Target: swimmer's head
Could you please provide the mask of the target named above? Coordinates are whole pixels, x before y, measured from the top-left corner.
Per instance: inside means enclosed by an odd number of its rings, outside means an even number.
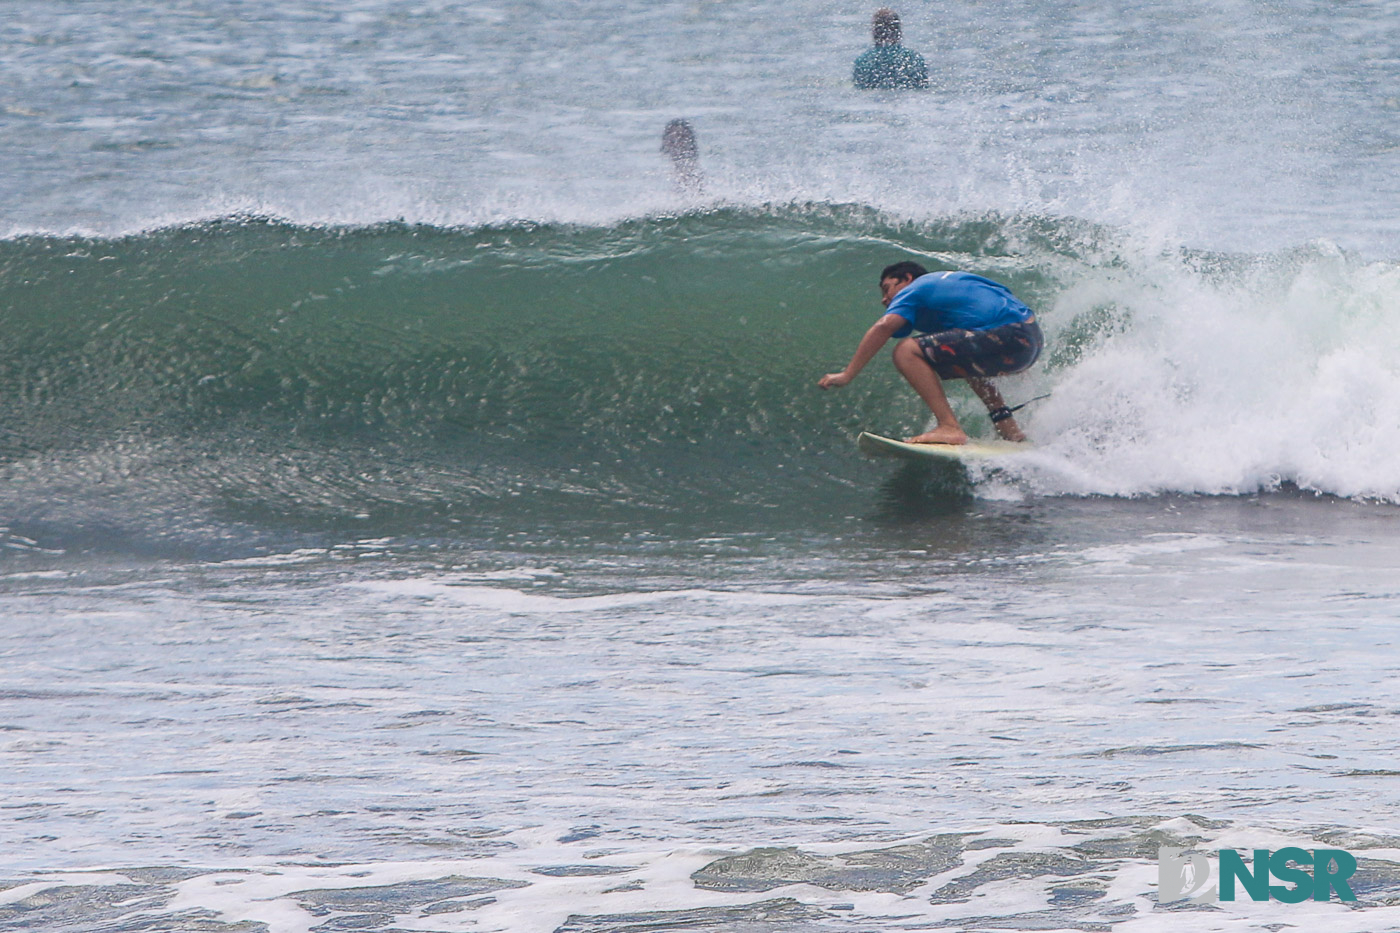
[[[694,131],[687,121],[682,119],[672,119],[666,126],[663,132],[661,150],[674,160],[695,160],[698,155],[698,147]]]
[[[901,22],[897,13],[888,8],[880,8],[874,14],[872,22],[872,33],[875,46],[888,46],[900,44],[902,36]]]

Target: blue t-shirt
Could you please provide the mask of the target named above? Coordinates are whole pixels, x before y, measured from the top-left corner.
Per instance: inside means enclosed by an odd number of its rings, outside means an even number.
[[[951,329],[988,330],[1007,324],[1028,321],[1032,316],[1032,311],[1015,297],[1008,288],[992,280],[970,273],[958,271],[931,272],[919,277],[897,294],[883,313],[901,316],[910,323],[894,334],[897,339],[908,336],[915,330],[925,333],[935,333]]]

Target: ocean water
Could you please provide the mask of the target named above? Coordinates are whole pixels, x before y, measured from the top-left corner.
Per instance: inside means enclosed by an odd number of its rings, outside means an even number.
[[[0,589],[0,929],[118,933],[817,931],[1388,931],[1400,926],[1400,362],[1399,16],[1384,2],[922,3],[901,7],[906,43],[929,58],[928,92],[855,92],[849,78],[874,8],[846,2],[410,2],[13,0],[0,30]],[[994,465],[942,468],[861,458],[854,435],[920,431],[928,414],[883,358],[841,391],[818,391],[878,312],[875,273],[899,258],[996,277],[1036,309],[1049,343],[1035,369],[1000,381],[1035,449]],[[1158,902],[1158,848],[1275,850],[1289,845],[1350,851],[1356,902]],[[695,127],[700,177],[679,184],[659,142],[675,118]],[[952,403],[974,433],[990,433],[978,401],[954,386]]]

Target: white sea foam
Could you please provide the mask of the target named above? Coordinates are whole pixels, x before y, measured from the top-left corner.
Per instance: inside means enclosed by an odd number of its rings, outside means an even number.
[[[1321,247],[1243,271],[1212,273],[1143,258],[1134,278],[1114,275],[1111,287],[1076,287],[1065,290],[1045,315],[1055,340],[1083,339],[1083,317],[1112,310],[1078,361],[1057,370],[1052,362],[1026,383],[1025,394],[1046,389],[1054,394],[1029,412],[1025,420],[1041,449],[1013,464],[1036,491],[1081,494],[1138,495],[1171,492],[1223,494],[1249,493],[1290,483],[1306,491],[1400,502],[1400,337],[1390,324],[1400,312],[1400,270],[1390,263],[1367,263]]]
[[[818,596],[784,593],[739,593],[703,590],[670,590],[594,596],[559,596],[535,594],[519,590],[480,584],[482,575],[470,574],[458,579],[437,580],[421,578],[407,581],[378,581],[361,584],[367,589],[382,592],[389,598],[396,599],[406,596],[438,600],[451,604],[523,614],[592,612],[667,604],[686,604],[696,602],[776,608],[784,606],[809,604],[823,600]],[[509,579],[514,572],[509,572],[499,577]]]
[[[786,898],[822,911],[822,929],[919,928],[928,923],[953,929],[1013,928],[1043,928],[1048,920],[1073,929],[1087,920],[1133,931],[1266,930],[1281,922],[1319,930],[1384,931],[1394,922],[1392,907],[1354,911],[1341,904],[1218,903],[1208,912],[1178,913],[1157,908],[1157,873],[1153,850],[1132,851],[1153,833],[1195,841],[1198,850],[1336,846],[1316,841],[1305,826],[1282,823],[1205,825],[1187,818],[1140,818],[1124,823],[1043,824],[1024,822],[965,827],[955,865],[901,882],[880,874],[880,852],[890,853],[883,870],[897,873],[910,848],[926,843],[926,836],[888,837],[863,843],[814,843],[789,852],[840,866],[852,854],[873,870],[852,884],[783,881],[782,854],[774,849],[771,881],[759,870],[760,891],[710,890],[694,881],[711,865],[745,850],[698,846],[630,847],[600,855],[557,840],[563,827],[541,826],[511,834],[506,854],[474,859],[432,859],[319,866],[238,862],[179,881],[159,913],[207,912],[227,923],[265,923],[271,933],[305,933],[324,923],[385,923],[439,931],[478,930],[487,933],[551,933],[570,920],[629,917],[634,924],[669,916],[673,922],[699,923],[708,909],[736,909]],[[141,883],[142,873],[116,871],[67,874],[7,892],[10,904],[67,885]],[[469,879],[494,879],[488,893],[449,895],[451,884]],[[1400,851],[1363,841],[1372,867],[1398,858]],[[1058,900],[1064,890],[1102,893],[1079,903]],[[1125,854],[1095,855],[1099,843],[1117,846]],[[559,866],[595,870],[594,874],[557,874]],[[437,892],[414,886],[443,885]],[[966,884],[957,897],[945,894]]]

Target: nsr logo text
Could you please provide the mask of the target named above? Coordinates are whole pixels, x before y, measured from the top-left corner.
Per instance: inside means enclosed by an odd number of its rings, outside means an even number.
[[[1254,901],[1266,901],[1272,898],[1283,903],[1299,903],[1310,899],[1321,902],[1329,901],[1334,890],[1341,901],[1357,900],[1347,881],[1357,870],[1356,858],[1343,850],[1319,849],[1310,852],[1296,846],[1276,850],[1254,849],[1252,863],[1247,866],[1237,849],[1218,850],[1218,885],[1210,885],[1210,865],[1204,854],[1186,849],[1163,847],[1159,849],[1158,903],[1164,903],[1184,898],[1196,903],[1236,900],[1237,884]],[[1271,885],[1270,876],[1281,883]],[[1310,874],[1304,866],[1313,866]]]

